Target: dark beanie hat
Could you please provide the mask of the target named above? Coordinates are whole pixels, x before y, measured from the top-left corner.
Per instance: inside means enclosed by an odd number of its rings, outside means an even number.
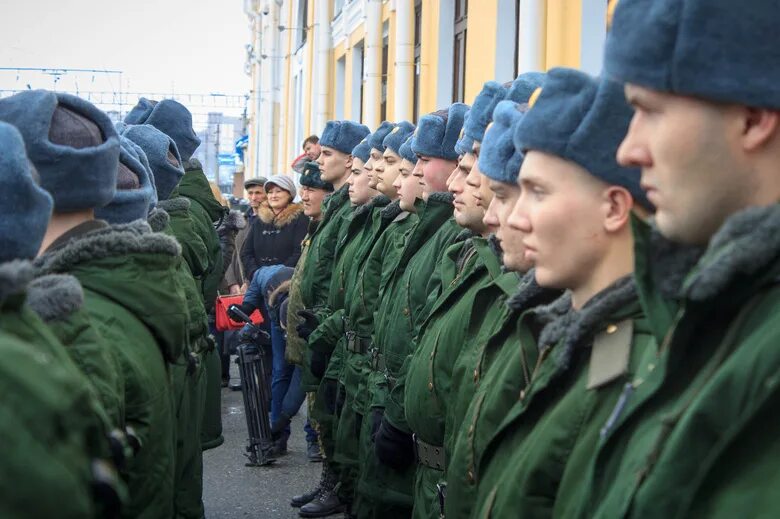
[[[159,200],[167,200],[183,176],[184,172],[175,142],[167,135],[151,125],[129,125],[122,134],[140,147],[145,154],[152,172]]]
[[[155,189],[148,170],[148,162],[142,150],[123,135],[120,139],[121,148],[120,155],[120,162],[117,189],[113,200],[106,206],[95,211],[96,217],[103,219],[113,224],[127,223],[147,217],[152,199],[155,195]],[[142,160],[139,152],[144,155]]]
[[[192,126],[192,116],[189,110],[182,104],[172,99],[165,99],[158,102],[149,100],[145,98],[141,98],[136,106],[126,116],[124,122],[131,125],[149,124],[160,130],[175,141],[182,160],[187,162],[200,144],[200,140],[197,136]]]
[[[48,193],[38,186],[33,177],[33,168],[25,153],[25,144],[20,133],[12,125],[0,122],[0,182],[4,186],[0,193],[0,263],[7,262],[16,259],[31,259],[35,257],[39,249],[48,226],[52,211],[52,200]]]
[[[42,187],[52,195],[55,212],[64,213],[103,207],[113,199],[116,183],[120,145],[116,132],[108,116],[89,102],[72,95],[32,89],[0,100],[0,120],[14,125],[20,132],[24,140],[28,156],[39,174]]]
[[[370,134],[370,130],[364,125],[345,120],[335,120],[327,122],[320,141],[320,145],[332,148],[345,154],[351,154],[352,150],[365,138]]]
[[[515,132],[515,146],[522,152],[533,150],[545,152],[576,163],[596,177],[609,184],[622,186],[630,192],[636,202],[648,208],[652,207],[640,185],[640,172],[638,168],[624,167],[617,163],[616,152],[626,133],[633,113],[624,96],[622,84],[606,79],[599,79],[577,70],[565,68],[554,68],[548,72],[545,84],[534,104],[521,120]]]
[[[358,158],[364,163],[368,162],[370,155],[371,147],[368,141],[372,138],[370,134],[368,137],[363,139],[358,145],[354,147],[351,154],[354,158]]]
[[[415,125],[407,121],[400,121],[385,138],[383,142],[383,149],[389,149],[400,156],[400,148],[405,141],[412,135],[415,129]]]
[[[330,192],[334,192],[334,187],[331,183],[323,181],[321,177],[319,165],[315,161],[310,161],[305,163],[299,182],[303,186],[318,189],[322,189]]]
[[[395,124],[389,121],[383,121],[377,129],[369,136],[368,141],[369,147],[372,149],[377,149],[383,153],[385,149],[383,142],[385,138],[396,126]]]

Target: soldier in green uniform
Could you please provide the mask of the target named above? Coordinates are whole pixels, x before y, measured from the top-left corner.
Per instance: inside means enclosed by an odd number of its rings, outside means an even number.
[[[385,150],[384,142],[384,138],[392,132],[397,125],[388,121],[383,121],[380,125],[371,135],[367,142],[369,149],[369,155],[364,165],[369,177],[369,187],[378,190],[378,179],[375,174],[375,167],[383,161],[383,154]]]
[[[197,269],[191,269],[198,280],[206,312],[212,314],[216,299],[217,290],[227,266],[223,264],[222,252],[215,228],[228,211],[215,199],[199,162],[191,157],[200,142],[192,127],[192,116],[188,109],[173,99],[157,101],[141,98],[138,103],[126,116],[124,122],[133,125],[151,125],[173,139],[179,157],[168,157],[174,167],[183,166],[185,173],[168,198],[181,199],[191,202],[186,210],[192,221],[193,229],[206,249],[202,257],[202,272]],[[201,436],[203,450],[218,447],[223,441],[221,419],[221,361],[211,338],[207,346],[202,353],[202,361],[205,368],[205,405],[202,415]]]
[[[778,131],[777,49],[771,42],[780,18],[776,4],[767,0],[750,3],[750,8],[722,0],[695,0],[683,2],[623,0],[617,7],[605,54],[605,72],[626,83],[625,94],[637,111],[617,155],[621,163],[642,168],[642,183],[657,209],[653,234],[637,222],[636,271],[640,296],[654,334],[662,345],[659,351],[642,359],[642,369],[625,387],[622,400],[602,429],[593,467],[585,481],[582,517],[733,517],[737,516],[770,517],[778,512],[778,407],[778,329],[780,246],[778,231],[780,193]],[[692,247],[704,249],[693,266],[679,260],[680,253]]]
[[[136,451],[122,470],[129,490],[129,501],[122,514],[127,517],[152,517],[171,516],[173,508],[174,440],[173,408],[167,363],[177,360],[186,341],[187,317],[183,309],[186,305],[181,288],[176,281],[175,269],[181,257],[179,245],[171,238],[153,233],[144,221],[115,227],[94,218],[94,210],[110,203],[116,190],[119,149],[118,137],[108,117],[86,101],[65,94],[42,91],[28,91],[0,100],[0,119],[13,123],[24,137],[30,159],[40,174],[42,187],[54,198],[54,212],[35,265],[44,273],[69,273],[75,276],[84,288],[85,307],[98,331],[119,361],[123,380],[126,429]]]
[[[68,351],[27,305],[28,285],[36,272],[29,262],[38,252],[52,212],[52,198],[34,182],[22,135],[12,126],[0,122],[0,181],[3,187],[0,197],[0,339],[3,353],[0,363],[0,382],[4,396],[0,405],[0,422],[6,450],[1,470],[0,513],[3,517],[116,517],[124,494],[114,466],[108,459],[111,453],[108,437],[109,419],[100,402],[110,402],[101,391],[105,386],[89,382],[84,370],[93,365],[90,361],[77,365],[74,361],[82,353],[102,352],[102,343],[90,351],[72,344],[79,352]],[[69,276],[43,276],[37,298],[46,308],[46,316],[53,320],[67,319],[72,313],[82,313],[83,293],[77,281]]]
[[[622,85],[607,79],[599,80],[574,69],[551,69],[536,103],[523,117],[517,117],[514,146],[526,153],[518,180],[523,189],[509,223],[525,233],[526,256],[533,260],[535,280],[540,286],[568,290],[561,298],[521,317],[527,329],[542,328],[536,337],[537,354],[529,359],[534,367],[528,380],[514,386],[514,396],[503,419],[475,463],[480,475],[475,512],[482,517],[505,517],[508,513],[535,516],[571,516],[571,507],[582,488],[581,478],[597,445],[601,426],[607,422],[626,382],[639,370],[639,358],[657,347],[641,307],[633,276],[631,215],[636,206],[645,214],[650,205],[639,185],[638,170],[619,166],[613,156],[633,114],[622,94]],[[503,379],[499,369],[487,372],[491,385],[504,388],[515,381]],[[489,391],[482,405],[496,406]],[[514,106],[499,105],[496,111],[513,110]]]
[[[470,359],[475,355],[469,349],[478,347],[477,336],[483,334],[482,326],[492,327],[507,298],[520,280],[516,273],[503,271],[495,240],[489,240],[489,235],[498,229],[498,220],[494,218],[483,222],[486,210],[492,202],[493,194],[477,163],[485,130],[492,119],[495,106],[510,90],[494,82],[488,82],[478,96],[467,115],[463,133],[456,146],[462,158],[449,181],[449,189],[455,196],[455,218],[457,223],[475,235],[449,247],[439,266],[444,291],[434,304],[421,330],[414,353],[408,359],[403,383],[399,382],[393,390],[386,414],[393,417],[394,423],[403,424],[414,433],[417,464],[413,517],[439,517],[443,512],[447,442],[446,423],[450,418],[450,405],[469,400],[473,367],[468,368],[468,379],[461,382],[453,377],[456,361],[462,354]],[[499,159],[489,162],[492,177],[504,180],[519,171],[520,155],[504,153]],[[527,98],[540,83],[541,74],[528,74],[518,80],[524,83],[523,93],[516,87],[517,95]],[[466,377],[458,364],[458,380]],[[460,418],[453,418],[453,424],[460,423]]]
[[[377,454],[383,445],[392,449],[397,430],[388,421],[383,430],[380,426],[387,396],[401,373],[401,368],[419,328],[430,296],[439,292],[438,281],[434,275],[435,266],[446,248],[460,231],[452,216],[452,195],[446,192],[446,181],[455,168],[457,156],[454,146],[462,127],[466,105],[457,103],[446,110],[423,116],[413,136],[410,149],[419,157],[413,173],[395,182],[406,185],[400,188],[401,208],[417,213],[419,218],[404,240],[397,264],[392,266],[388,276],[380,279],[380,302],[375,313],[375,327],[372,339],[372,373],[368,375],[367,388],[369,394],[368,407],[361,413],[367,418],[363,420],[360,440],[363,452],[358,490],[362,502],[357,515],[394,516],[409,514],[412,503],[411,493],[413,470],[408,463],[394,465],[395,455],[389,457],[392,466],[385,464]],[[410,450],[407,440],[401,449]]]
[[[317,162],[319,166],[321,179],[332,184],[336,191],[323,202],[323,216],[315,231],[310,235],[306,261],[299,264],[299,288],[303,309],[298,311],[299,322],[295,328],[295,334],[305,340],[329,314],[328,297],[338,249],[337,245],[348,227],[348,216],[352,211],[348,194],[349,186],[346,182],[349,175],[352,159],[351,153],[355,146],[370,133],[367,127],[348,121],[329,121],[320,140],[322,150]],[[311,417],[317,423],[320,442],[325,453],[322,478],[318,493],[310,504],[302,513],[324,515],[344,508],[334,490],[338,480],[338,469],[332,459],[328,459],[329,450],[332,457],[332,415],[335,404],[335,391],[329,391],[325,385],[320,394],[325,398],[315,399]],[[320,380],[327,370],[329,355],[321,350],[307,348],[305,367],[302,373],[301,383],[304,390],[311,393],[318,391]],[[288,337],[292,330],[288,329]]]
[[[201,424],[205,399],[206,381],[204,374],[203,354],[208,347],[208,322],[199,286],[190,267],[204,270],[206,262],[206,247],[193,229],[192,221],[187,209],[189,202],[182,197],[171,199],[170,194],[183,175],[183,170],[178,164],[177,151],[171,138],[149,124],[124,127],[122,136],[137,144],[140,149],[139,158],[149,167],[158,200],[156,206],[148,216],[148,221],[153,231],[160,232],[176,238],[182,248],[183,256],[176,270],[187,300],[188,326],[187,342],[178,360],[170,366],[176,422],[176,463],[174,483],[174,517],[201,518],[204,514],[202,499],[202,469]]]

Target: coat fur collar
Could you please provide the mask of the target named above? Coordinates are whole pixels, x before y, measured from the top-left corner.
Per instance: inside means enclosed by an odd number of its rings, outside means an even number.
[[[181,247],[175,239],[159,233],[153,233],[148,223],[139,220],[128,224],[116,225],[86,234],[78,239],[71,242],[62,248],[37,258],[33,264],[43,273],[54,273],[67,272],[77,265],[92,260],[114,257],[121,257],[130,254],[148,253],[175,256],[181,255]]]
[[[21,260],[15,260],[8,262],[0,263],[0,306],[10,297],[24,293],[29,283],[32,279],[34,275],[34,269],[32,265],[29,261]]]
[[[83,307],[84,299],[83,289],[78,281],[74,276],[63,274],[51,274],[38,277],[29,284],[27,292],[27,304],[44,322],[49,323],[66,319],[75,312]]]
[[[620,310],[637,301],[638,297],[635,282],[632,274],[621,278],[589,300],[580,310],[573,309],[570,292],[566,293],[548,305],[539,307],[536,312],[537,319],[544,324],[538,343],[540,347],[544,347],[564,343],[554,351],[556,365],[563,370],[568,369],[575,349],[591,346],[594,336]]]
[[[162,209],[169,213],[173,212],[182,211],[188,211],[191,205],[191,201],[184,197],[179,196],[166,200],[162,200],[157,203],[157,208]]]
[[[153,232],[161,232],[169,225],[170,221],[170,215],[163,209],[159,207],[155,207],[149,214],[147,218],[147,221],[151,228]]]
[[[685,297],[695,301],[703,301],[715,297],[741,278],[751,278],[773,266],[780,255],[780,203],[765,207],[755,207],[746,209],[731,216],[711,239],[706,251],[683,285],[682,293]]]
[[[259,206],[257,213],[259,219],[266,224],[273,224],[276,228],[281,228],[293,222],[297,216],[303,212],[303,208],[302,204],[296,203],[292,203],[285,207],[279,214],[275,214],[266,201]]]

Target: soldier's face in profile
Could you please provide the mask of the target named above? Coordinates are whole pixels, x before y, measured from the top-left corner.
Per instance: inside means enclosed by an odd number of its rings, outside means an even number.
[[[381,160],[377,162],[377,166],[375,169],[375,180],[377,180],[376,189],[392,199],[397,198],[397,191],[393,186],[399,174],[402,161],[401,157],[391,149],[387,148],[385,151]]]
[[[353,158],[351,173],[347,181],[349,185],[348,193],[350,200],[351,206],[358,206],[363,205],[369,201],[377,194],[376,190],[372,189],[369,184],[369,178],[364,167],[364,163],[358,158]]]
[[[335,149],[327,146],[323,146],[317,162],[320,168],[321,179],[326,182],[338,184],[341,179],[346,177],[351,166],[352,156]]]
[[[627,99],[635,110],[629,129],[617,153],[618,162],[624,165],[638,167],[642,170],[641,185],[656,208],[655,221],[662,234],[673,240],[685,243],[705,244],[729,215],[749,205],[753,195],[750,168],[739,158],[742,154],[740,143],[745,125],[740,119],[739,107],[707,102],[691,98],[663,93],[632,85],[626,85]]]
[[[505,267],[512,271],[527,272],[534,264],[525,258],[525,247],[523,243],[526,234],[509,225],[509,219],[522,190],[519,185],[500,182],[488,178],[486,183],[494,195],[485,213],[484,224],[490,228],[495,228],[495,234],[502,251],[502,260]]]
[[[369,160],[365,163],[364,168],[367,172],[369,185],[372,189],[377,189],[378,180],[377,175],[377,170],[383,166],[383,155],[381,151],[375,148],[372,148],[370,153]]]
[[[537,282],[544,287],[564,289],[574,289],[580,287],[590,278],[594,265],[601,261],[605,249],[604,208],[603,192],[606,185],[575,163],[546,153],[532,150],[526,154],[520,173],[521,194],[509,219],[509,224],[514,230],[523,233],[524,259],[534,263]]]
[[[478,234],[483,234],[486,228],[483,222],[485,211],[479,203],[481,197],[479,193],[481,182],[481,176],[479,172],[472,174],[477,161],[474,154],[468,153],[461,157],[457,167],[453,172],[447,182],[449,191],[454,195],[454,217],[459,226],[469,229]]]
[[[398,192],[401,210],[415,212],[415,202],[418,198],[422,198],[423,194],[422,172],[419,166],[419,162],[410,169],[407,167],[412,165],[409,161],[404,160],[397,178],[394,184]]]
[[[447,192],[447,180],[454,169],[457,165],[457,161],[446,160],[441,158],[428,156],[419,156],[416,168],[423,183],[423,190],[422,197],[425,201],[432,192]]]

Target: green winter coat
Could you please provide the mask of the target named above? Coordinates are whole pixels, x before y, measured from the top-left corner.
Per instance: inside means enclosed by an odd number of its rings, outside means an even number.
[[[107,460],[110,452],[106,418],[92,386],[72,361],[63,346],[35,313],[25,306],[25,287],[35,272],[29,263],[18,261],[0,265],[0,387],[3,397],[0,401],[0,434],[3,439],[3,462],[0,467],[0,516],[12,518],[35,517],[84,518],[112,516],[118,509],[125,494],[112,463]],[[58,309],[49,308],[49,316],[63,318],[69,313],[79,310],[82,300],[72,294],[50,294],[49,301],[63,300]],[[77,283],[69,283],[79,289],[77,296],[82,294]],[[59,284],[64,280],[60,277],[52,281]]]
[[[169,198],[184,197],[191,202],[189,212],[192,219],[193,228],[206,248],[207,266],[202,278],[201,287],[205,309],[209,314],[213,312],[219,285],[224,273],[223,256],[216,227],[228,211],[214,197],[203,170],[188,170]],[[203,353],[202,360],[205,367],[206,385],[205,404],[201,429],[202,448],[205,450],[217,447],[223,443],[221,416],[221,361],[211,339],[209,345]]]
[[[202,354],[208,347],[208,321],[198,285],[191,272],[186,261],[182,259],[177,266],[176,273],[185,295],[187,303],[188,325],[188,342],[179,359],[170,366],[173,400],[176,417],[176,445],[174,491],[174,517],[198,519],[204,516],[202,497],[202,466],[201,425],[204,410],[206,385],[205,368],[202,362]],[[158,207],[149,214],[148,222],[153,231],[176,237],[175,233],[170,224],[171,219],[166,211]],[[177,217],[179,223],[190,221],[187,211]],[[184,202],[189,208],[189,201],[181,197],[174,200]],[[189,243],[200,243],[197,237]]]
[[[346,229],[345,218],[353,212],[348,195],[348,184],[344,186],[327,197],[323,203],[322,217],[314,232],[310,235],[305,264],[298,261],[301,268],[299,279],[301,301],[304,309],[314,312],[321,323],[329,315],[328,298],[332,276],[336,259],[336,249],[342,229]],[[313,375],[309,368],[311,351],[307,348],[305,360],[301,375],[302,389],[307,392],[313,392],[317,390],[320,380]],[[287,332],[295,334],[295,326]]]
[[[123,431],[125,427],[124,389],[124,381],[119,360],[97,330],[88,314],[83,307],[83,291],[77,280],[71,276],[45,275],[33,280],[27,288],[27,304],[47,325],[64,346],[69,356],[91,384],[102,405],[112,428]]]
[[[394,245],[386,247],[388,239],[393,236],[400,241],[417,217],[401,211],[399,202],[395,201],[384,207],[377,206],[373,209],[369,228],[370,238],[366,238],[355,260],[359,267],[354,278],[346,284],[345,313],[345,334],[342,344],[344,351],[343,365],[339,375],[339,392],[345,396],[336,431],[334,460],[344,465],[355,466],[359,463],[359,448],[358,435],[362,422],[362,411],[365,405],[365,379],[371,370],[368,355],[370,347],[370,336],[373,329],[373,315],[383,261],[395,262],[390,252],[394,250],[400,252],[401,248]]]
[[[460,380],[452,405],[448,410],[445,441],[447,493],[445,511],[448,518],[471,518],[481,476],[477,467],[477,462],[492,435],[517,399],[520,387],[524,387],[530,380],[538,353],[535,337],[539,330],[532,319],[523,317],[539,305],[550,303],[560,292],[542,289],[535,283],[533,271],[526,273],[515,290],[504,276],[498,279],[505,297],[514,292],[496,316],[492,325],[484,327],[475,341],[477,347],[464,351],[456,361],[454,380]],[[480,292],[479,297],[492,293],[495,288]]]
[[[514,386],[519,395],[478,460],[477,468],[481,476],[475,508],[477,517],[504,518],[507,514],[531,517],[571,517],[582,492],[582,475],[587,472],[603,426],[608,422],[615,404],[620,400],[624,385],[640,370],[641,359],[648,353],[658,351],[639,302],[633,277],[626,276],[591,298],[578,312],[572,309],[570,296],[564,296],[548,307],[537,309],[533,317],[547,323],[539,336],[540,353],[529,384]],[[490,380],[494,384],[507,385],[504,380]]]
[[[176,267],[181,258],[179,245],[171,238],[151,231],[147,223],[138,221],[130,224],[109,227],[84,234],[55,250],[49,251],[35,262],[45,272],[73,274],[84,287],[86,309],[98,330],[119,360],[124,379],[127,433],[135,439],[137,452],[124,469],[130,498],[123,512],[123,517],[171,517],[173,510],[175,419],[167,364],[179,358],[187,341],[187,321],[185,297],[176,275]]]
[[[321,443],[326,456],[338,462],[335,458],[335,436],[337,429],[338,416],[344,400],[338,397],[337,383],[342,368],[345,351],[344,305],[356,280],[358,270],[362,262],[361,255],[368,246],[365,242],[374,240],[372,215],[374,207],[385,206],[390,200],[381,194],[365,205],[356,208],[350,213],[342,216],[341,230],[334,254],[335,263],[331,280],[327,306],[319,314],[321,321],[308,340],[308,346],[311,351],[317,351],[330,356],[328,367],[315,396],[316,409],[315,418],[319,424]],[[348,484],[342,477],[342,487]]]
[[[369,375],[367,385],[371,396],[370,406],[373,412],[380,412],[385,408],[389,393],[401,374],[404,361],[410,353],[430,300],[435,300],[441,292],[440,280],[436,274],[436,268],[445,250],[462,230],[455,222],[452,216],[452,195],[448,193],[432,193],[418,212],[419,220],[410,234],[390,279],[380,281],[380,303],[375,314],[375,331],[373,337],[374,359],[373,373]],[[414,465],[398,471],[384,465],[374,456],[371,434],[371,420],[365,420],[366,425],[361,432],[361,442],[366,458],[361,460],[362,465],[358,489],[360,493],[377,503],[408,507],[412,507],[412,489],[415,469]]]
[[[415,433],[418,440],[439,448],[440,454],[445,452],[445,427],[449,406],[455,402],[453,387],[453,371],[456,360],[463,350],[476,346],[474,341],[485,321],[500,311],[499,305],[504,303],[505,297],[477,298],[483,291],[502,275],[500,260],[485,238],[474,237],[450,246],[439,267],[444,291],[432,308],[420,331],[416,349],[408,358],[404,377],[393,390],[385,415],[395,427]],[[445,461],[438,469],[422,463],[417,464],[415,477],[413,518],[438,518],[441,513],[436,485],[444,482]],[[403,397],[402,406],[399,401]]]
[[[208,313],[212,312],[215,304],[218,288],[224,273],[223,257],[218,236],[216,232],[216,227],[223,217],[227,215],[228,209],[223,206],[215,199],[203,170],[191,170],[186,172],[178,185],[170,195],[171,199],[181,196],[189,200],[191,204],[189,209],[195,231],[201,239],[206,248],[207,256],[207,267],[203,277],[202,291],[204,299],[204,304]]]
[[[710,241],[708,248],[691,270],[685,253],[657,236],[651,238],[646,227],[635,221],[636,269],[640,297],[657,339],[663,340],[659,353],[644,360],[644,370],[625,388],[624,399],[605,428],[586,482],[580,517],[646,517],[650,515],[668,517],[770,517],[776,515],[780,501],[777,465],[780,431],[776,417],[780,407],[777,373],[780,369],[780,329],[776,323],[780,305],[780,292],[777,281],[780,274],[780,205],[762,208],[752,208],[731,216]]]
[[[301,245],[301,255],[297,264],[290,282],[288,301],[288,309],[286,319],[287,340],[285,352],[285,359],[289,362],[308,370],[307,349],[306,341],[298,336],[296,332],[296,327],[299,321],[298,312],[304,308],[301,291],[301,284],[303,280],[303,272],[311,242],[311,238],[320,222],[311,220],[309,224],[308,232]]]

